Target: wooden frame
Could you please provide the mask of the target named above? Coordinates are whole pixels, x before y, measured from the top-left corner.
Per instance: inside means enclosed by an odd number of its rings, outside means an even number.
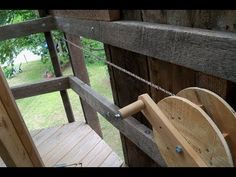
[[[2,26],[0,26],[0,41],[14,38],[21,37],[29,35],[38,33],[43,32],[49,31],[57,29],[54,17],[50,16],[46,17],[44,17],[37,19],[29,21],[22,22],[20,23]]]
[[[88,74],[84,59],[83,51],[82,51],[79,49],[70,44],[69,43],[67,47],[68,47],[70,55],[70,60],[72,69],[74,76],[78,77],[79,78],[84,82],[89,85],[90,85],[89,77]],[[102,133],[101,128],[98,117],[96,113],[92,107],[79,97],[83,112],[86,122],[87,123],[91,126],[94,131],[101,137],[103,137]],[[80,37],[72,35],[66,34],[65,35],[65,36],[68,40],[73,42],[78,45],[81,46],[81,44]]]
[[[12,167],[16,166],[23,167],[40,167],[44,166],[44,165],[30,135],[28,130],[25,124],[18,108],[11,93],[7,83],[0,68],[0,86],[1,90],[0,95],[0,110],[1,114],[0,121],[0,154],[6,165]]]
[[[117,106],[110,102],[105,98],[97,93],[93,90],[86,84],[76,77],[69,77],[70,87],[84,100],[98,112],[123,134],[127,137],[141,149],[156,162],[161,166],[166,166],[166,165],[160,154],[156,145],[153,137],[152,130],[151,130],[143,124],[131,117],[130,118],[126,120],[122,120],[121,118],[115,118],[115,114],[117,114],[119,109]]]
[[[56,77],[59,77],[63,75],[62,72],[59,60],[57,53],[57,52],[53,39],[52,34],[49,30],[49,32],[44,32],[44,34],[48,48],[51,60],[53,67],[54,72]],[[74,122],[75,120],[74,116],[70,102],[68,94],[66,90],[61,90],[60,93],[64,108],[67,116],[68,122]],[[47,15],[46,11],[43,10],[39,10],[39,14],[41,18],[42,17],[47,16]]]
[[[20,99],[38,95],[58,91],[69,89],[69,82],[68,77],[56,77],[58,78],[53,78],[49,80],[42,81],[30,84],[26,84],[18,86],[11,87],[11,90],[13,95],[15,99]]]
[[[62,17],[57,16],[53,17],[46,17],[39,19],[18,24],[0,27],[0,40],[3,40],[36,33],[49,31],[55,29],[60,29],[68,34],[87,37],[121,48],[141,54],[145,55],[145,60],[149,57],[153,57],[171,63],[175,64],[218,77],[224,78],[218,83],[231,81],[236,82],[236,66],[234,60],[235,55],[236,37],[235,33],[227,32],[223,32],[207,30],[169,25],[163,25],[155,23],[139,22],[123,21],[109,22],[90,20],[81,20],[74,18]],[[93,90],[89,93],[84,89],[89,89],[83,85],[69,81],[77,93],[89,94],[82,97],[87,101],[92,100],[96,103],[88,102],[92,105],[111,121],[117,127],[139,147],[153,159],[160,164],[163,165],[161,158],[154,154],[159,151],[153,146],[152,134],[143,133],[145,131],[150,132],[148,128],[138,129],[134,126],[146,127],[134,119],[129,120],[124,123],[118,122],[114,123],[113,116],[108,115],[103,111],[108,110],[115,114],[117,110],[115,106],[101,100],[99,95],[93,95]],[[35,95],[39,93],[49,93],[43,89],[33,93]],[[21,87],[16,94],[26,96],[22,93]],[[14,33],[9,33],[9,31],[16,29],[20,32]],[[95,103],[102,106],[98,108]],[[46,25],[41,21],[46,20]],[[54,51],[54,45],[50,45]],[[142,145],[143,141],[147,146]],[[31,28],[33,24],[37,25]],[[60,87],[55,88],[60,90]]]
[[[236,65],[235,61],[236,49],[235,51],[236,43],[236,34],[231,32],[225,32],[215,31],[170,25],[152,23],[133,21],[121,21],[109,22],[99,21],[83,20],[71,18],[55,17],[59,29],[67,33],[82,36],[100,41],[106,44],[108,44],[131,51],[148,56],[196,70],[208,74],[232,81],[236,83]]]
[[[11,88],[14,96],[18,99],[28,97],[28,94],[32,96],[48,93],[65,89],[70,89],[70,88],[74,91],[85,101],[94,109],[98,112],[105,118],[115,127],[120,131],[145,152],[155,161],[162,166],[166,166],[166,165],[160,154],[156,145],[153,137],[152,130],[147,127],[135,119],[130,116],[128,120],[123,120],[114,116],[114,115],[118,113],[119,107],[118,107],[109,101],[104,97],[97,93],[93,90],[86,84],[78,78],[74,76],[67,77],[61,77],[42,82],[38,82],[31,85],[26,85],[14,87]],[[25,94],[21,92],[27,88],[31,91]],[[33,89],[39,86],[39,85],[43,85],[36,90]]]

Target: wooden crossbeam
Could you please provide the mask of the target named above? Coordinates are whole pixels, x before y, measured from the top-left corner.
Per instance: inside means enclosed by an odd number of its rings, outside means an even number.
[[[231,32],[225,32],[178,26],[144,22],[132,21],[123,21],[107,22],[103,21],[81,20],[73,18],[55,17],[59,29],[67,33],[82,36],[100,41],[104,43],[152,57],[182,66],[231,81],[236,82],[236,64],[235,60],[236,52],[236,34]]]
[[[131,117],[129,119],[123,120],[120,118],[116,118],[114,114],[118,113],[119,108],[109,101],[104,97],[100,95],[93,90],[86,84],[76,77],[70,76],[69,79],[70,86],[72,90],[73,90],[84,100],[98,112],[123,134],[128,138],[147,154],[160,165],[162,166],[166,166],[166,165],[162,157],[159,152],[158,148],[155,143],[152,132],[150,129],[135,119]]]
[[[56,24],[54,18],[51,16],[47,16],[49,17],[45,17],[37,19],[19,23],[15,24],[8,25],[2,26],[0,28],[0,41],[14,38],[26,36],[32,34],[54,30],[56,29]]]
[[[31,84],[26,84],[18,86],[11,87],[11,90],[15,99],[19,99],[29,97],[47,93],[58,91],[65,90],[69,88],[69,82],[68,77],[60,77],[56,78],[53,78],[49,80],[42,81]]]

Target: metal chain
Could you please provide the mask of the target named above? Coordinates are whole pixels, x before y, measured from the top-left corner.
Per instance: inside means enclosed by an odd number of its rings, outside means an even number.
[[[148,81],[137,75],[119,66],[106,60],[105,59],[95,55],[89,51],[82,47],[64,38],[59,38],[67,42],[68,43],[69,43],[75,47],[81,49],[83,51],[87,52],[94,57],[95,57],[95,59],[99,61],[100,60],[104,61],[107,64],[127,74],[130,76],[131,76],[136,79],[152,87],[163,92],[168,95],[172,96],[176,95],[167,90],[149,81]]]

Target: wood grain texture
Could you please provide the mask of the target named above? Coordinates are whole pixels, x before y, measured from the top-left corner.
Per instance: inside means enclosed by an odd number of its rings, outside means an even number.
[[[42,155],[42,159],[46,167],[86,167],[90,166],[97,167],[119,167],[124,163],[119,157],[101,138],[89,125],[83,122],[74,122],[69,124],[37,130],[38,134],[34,135],[35,131],[31,132],[32,137],[38,149],[40,154]],[[5,167],[5,164],[0,157],[0,167]]]
[[[117,119],[113,116],[118,112],[119,108],[110,102],[105,98],[94,91],[87,85],[77,78],[75,77],[70,77],[70,84],[72,89],[78,94],[91,106],[105,118],[125,136],[143,151],[152,159],[160,165],[165,167],[165,163],[162,158],[155,143],[153,138],[152,131],[147,127],[143,124],[136,120],[137,119],[132,118],[126,119],[128,120]]]
[[[69,89],[69,82],[67,77],[57,77],[59,78],[54,78],[47,80],[41,81],[36,83],[28,84],[21,85],[12,87],[11,88],[12,93],[15,99],[19,99],[29,97],[47,93],[64,90]]]
[[[111,85],[115,104],[121,107],[126,105],[136,100],[137,96],[143,93],[150,92],[149,87],[143,83],[128,76],[124,73],[120,71],[108,66],[110,74]],[[106,49],[107,60],[113,63],[134,73],[139,76],[148,80],[148,70],[146,56],[141,55],[136,53],[112,46],[107,46]],[[125,163],[132,167],[143,166],[157,166],[157,163],[155,162],[131,141],[123,135],[121,134],[122,145],[125,159],[126,159]],[[150,128],[151,127],[149,123],[146,119],[140,112],[133,116],[139,121]],[[127,87],[127,83],[129,83],[129,87]],[[129,62],[133,60],[135,62]]]
[[[80,50],[82,49],[77,48],[74,46],[68,43],[68,47],[70,55],[70,60],[73,73],[73,74],[87,84],[90,85],[89,77],[84,59],[83,51]],[[93,128],[93,130],[103,138],[101,128],[98,117],[96,113],[93,109],[93,108],[80,98],[80,100],[82,108],[86,122]],[[72,42],[77,45],[81,46],[81,44],[80,37],[72,35],[66,34],[66,39]]]
[[[236,25],[235,27],[236,21],[236,10],[141,10],[143,21],[152,22],[156,23],[169,24],[181,26],[192,27],[206,29],[210,29],[223,31],[227,31],[236,32]]]
[[[157,146],[160,147],[160,151],[168,166],[172,167],[175,166],[180,166],[185,167],[183,166],[192,167],[207,167],[207,166],[203,159],[194,151],[193,147],[189,144],[188,143],[175,126],[168,120],[167,115],[164,114],[161,108],[158,107],[148,94],[143,94],[138,97],[138,99],[144,102],[145,106],[143,110],[142,108],[142,112],[152,125],[155,139]],[[183,148],[183,153],[176,153],[174,148],[178,145]],[[175,108],[170,111],[175,111]],[[164,153],[167,151],[169,153]]]
[[[117,20],[120,19],[120,11],[118,10],[51,10],[50,12],[53,16],[66,17],[81,19],[94,20],[111,21]]]
[[[205,111],[218,127],[222,134],[227,134],[226,140],[229,146],[235,166],[236,160],[236,141],[235,137],[236,131],[236,114],[232,107],[219,96],[213,92],[210,91],[205,89],[194,87],[184,89],[177,94],[178,96],[183,97],[198,105],[202,105],[202,109]]]
[[[211,119],[200,107],[188,100],[184,98],[176,96],[172,96],[164,99],[160,101],[157,105],[172,124],[192,147],[197,154],[204,160],[208,167],[212,166],[215,167],[233,167],[233,163],[230,151],[228,146],[222,134],[216,125]],[[172,144],[166,138],[162,128],[161,130],[157,123],[155,127],[157,138],[157,143],[159,143],[160,151],[165,153],[165,157],[166,161],[173,165],[179,165],[178,162],[179,159],[175,161],[175,157],[178,155],[175,151],[176,143],[174,147],[170,145]]]
[[[118,47],[159,59],[165,61],[183,66],[215,76],[236,82],[236,65],[234,61],[236,41],[236,34],[231,32],[213,31],[209,30],[185,27],[180,26],[132,21],[119,21],[113,22],[93,21],[73,19],[71,18],[56,17],[58,28],[67,33],[84,36],[90,38]],[[94,30],[90,31],[92,26]]]
[[[7,166],[37,166],[39,167],[44,165],[30,135],[22,117],[16,103],[1,69],[0,70],[0,86],[1,90],[0,94],[1,112],[0,110],[1,118],[1,127],[0,125],[1,131],[1,140],[0,142],[1,156],[7,164]]]
[[[0,41],[14,38],[21,37],[37,33],[45,32],[57,29],[56,22],[55,24],[55,19],[51,16],[47,16],[49,17],[44,17],[37,19],[33,20],[10,25],[0,26]]]
[[[23,144],[22,144],[20,139],[10,119],[8,114],[5,109],[1,101],[0,104],[0,112],[1,116],[0,123],[1,126],[0,131],[0,154],[4,161],[7,166],[11,167],[15,167],[17,166],[21,167],[28,166],[32,168],[33,164]]]

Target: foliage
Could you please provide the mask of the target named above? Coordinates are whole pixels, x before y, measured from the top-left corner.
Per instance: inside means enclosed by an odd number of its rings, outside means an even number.
[[[35,54],[41,56],[41,61],[47,66],[47,70],[53,73],[53,70],[45,38],[43,33],[39,33],[28,36],[2,41],[0,43],[0,63],[6,63],[10,66],[5,70],[8,76],[10,71],[9,67],[13,70],[14,66],[14,59],[19,53],[25,49],[29,50]],[[23,21],[35,19],[39,17],[37,10],[0,10],[0,25],[12,24],[21,22]],[[84,54],[86,63],[93,63],[97,62],[98,58],[105,58],[105,53],[103,48],[103,44],[100,42],[84,38],[81,38],[82,44],[85,49],[90,52],[83,52]],[[69,61],[69,57],[65,41],[59,39],[63,37],[63,33],[59,31],[53,31],[52,33],[55,43],[58,50],[58,55],[61,65],[66,65]],[[93,55],[97,56],[99,57],[94,57]]]
[[[41,61],[48,66],[48,71],[53,72],[51,63],[49,59],[49,54],[47,46],[44,35],[43,33],[40,33],[36,34],[24,37],[2,41],[0,43],[0,63],[4,63],[7,62],[7,64],[11,64],[11,66],[9,65],[8,69],[4,70],[7,72],[4,74],[8,75],[9,71],[9,67],[14,68],[14,59],[19,53],[25,49],[29,50],[35,54],[41,56]],[[39,17],[38,12],[34,10],[0,10],[0,25],[4,25],[17,23],[28,20],[31,20]],[[60,44],[61,48],[59,55],[59,59],[62,65],[66,64],[69,61],[68,52],[66,49],[66,45],[64,41],[57,40],[63,36],[63,33],[58,31],[53,31],[52,33],[56,44]]]
[[[5,63],[7,61],[13,60],[20,52],[31,45],[32,40],[33,39],[29,36],[25,37],[22,37],[17,39],[13,39],[2,41],[0,43],[0,57],[1,63]],[[24,10],[0,10],[0,25],[4,25],[22,22],[22,21],[27,20],[31,20],[37,18],[38,14],[34,12],[36,11]]]
[[[84,51],[84,55],[86,63],[90,63],[91,64],[97,62],[98,62],[99,59],[102,63],[104,61],[105,57],[105,53],[103,43],[93,40],[84,38],[81,38],[81,40],[82,46],[89,52]],[[89,54],[92,53],[93,55]],[[96,55],[98,57],[95,57]],[[94,54],[95,56],[93,56]],[[103,60],[100,60],[101,59]]]

